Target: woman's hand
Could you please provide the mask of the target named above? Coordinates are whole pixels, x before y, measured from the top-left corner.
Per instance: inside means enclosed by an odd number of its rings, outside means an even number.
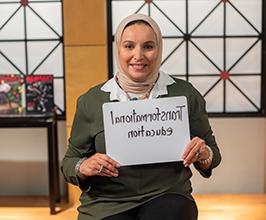
[[[118,162],[112,159],[108,156],[105,154],[97,153],[82,162],[81,166],[80,164],[79,172],[83,177],[96,176],[102,176],[113,177],[117,177],[119,173],[117,168],[121,167],[120,166]]]
[[[186,167],[195,162],[208,159],[210,156],[210,152],[206,145],[205,141],[198,137],[194,137],[188,144],[183,155],[183,162],[185,167]],[[206,164],[203,164],[199,163],[202,169],[207,169],[210,167],[211,163],[211,160],[210,163]]]

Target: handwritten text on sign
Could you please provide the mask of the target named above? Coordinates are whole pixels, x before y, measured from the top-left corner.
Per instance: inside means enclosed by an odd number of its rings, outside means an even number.
[[[184,149],[190,138],[189,129],[187,107],[187,98],[183,97],[178,97],[155,99],[126,102],[105,103],[103,106],[104,124],[105,133],[106,149],[108,155],[117,160],[123,165],[143,164],[148,163],[166,162],[182,160],[182,156]]]

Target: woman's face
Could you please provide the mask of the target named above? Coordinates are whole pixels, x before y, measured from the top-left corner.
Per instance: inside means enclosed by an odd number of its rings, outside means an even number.
[[[123,32],[118,50],[118,55],[120,64],[123,71],[130,79],[136,82],[144,82],[153,72],[156,64],[156,60],[158,55],[158,46],[156,42],[156,37],[155,33],[151,27],[145,24],[141,23],[137,23],[127,27]]]

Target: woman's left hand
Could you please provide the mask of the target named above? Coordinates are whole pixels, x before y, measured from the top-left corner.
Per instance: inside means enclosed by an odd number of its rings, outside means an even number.
[[[183,155],[183,162],[185,167],[187,167],[191,164],[198,161],[208,159],[210,155],[210,153],[208,149],[204,140],[198,137],[194,137],[188,144]],[[206,168],[208,168],[207,166]]]

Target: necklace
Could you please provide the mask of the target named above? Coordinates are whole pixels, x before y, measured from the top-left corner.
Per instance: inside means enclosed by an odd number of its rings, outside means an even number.
[[[151,88],[146,92],[142,95],[138,97],[132,97],[127,93],[129,92],[123,91],[126,93],[128,100],[132,101],[141,100],[148,99],[152,90],[153,89],[158,79],[158,77],[156,81],[156,82],[154,82]]]
[[[141,100],[148,99],[152,90],[154,87],[154,86],[158,80],[159,76],[159,73],[158,76],[156,80],[152,85],[150,89],[142,95],[138,97],[132,97],[124,90],[123,89],[120,85],[117,77],[115,77],[115,79],[118,85],[125,93],[128,99],[128,100],[132,101]]]
[[[127,96],[128,100],[132,101],[141,100],[148,99],[149,98],[151,89],[149,91],[142,95],[138,97],[134,96],[136,97],[132,97],[128,94],[129,93],[125,91],[125,92]]]

